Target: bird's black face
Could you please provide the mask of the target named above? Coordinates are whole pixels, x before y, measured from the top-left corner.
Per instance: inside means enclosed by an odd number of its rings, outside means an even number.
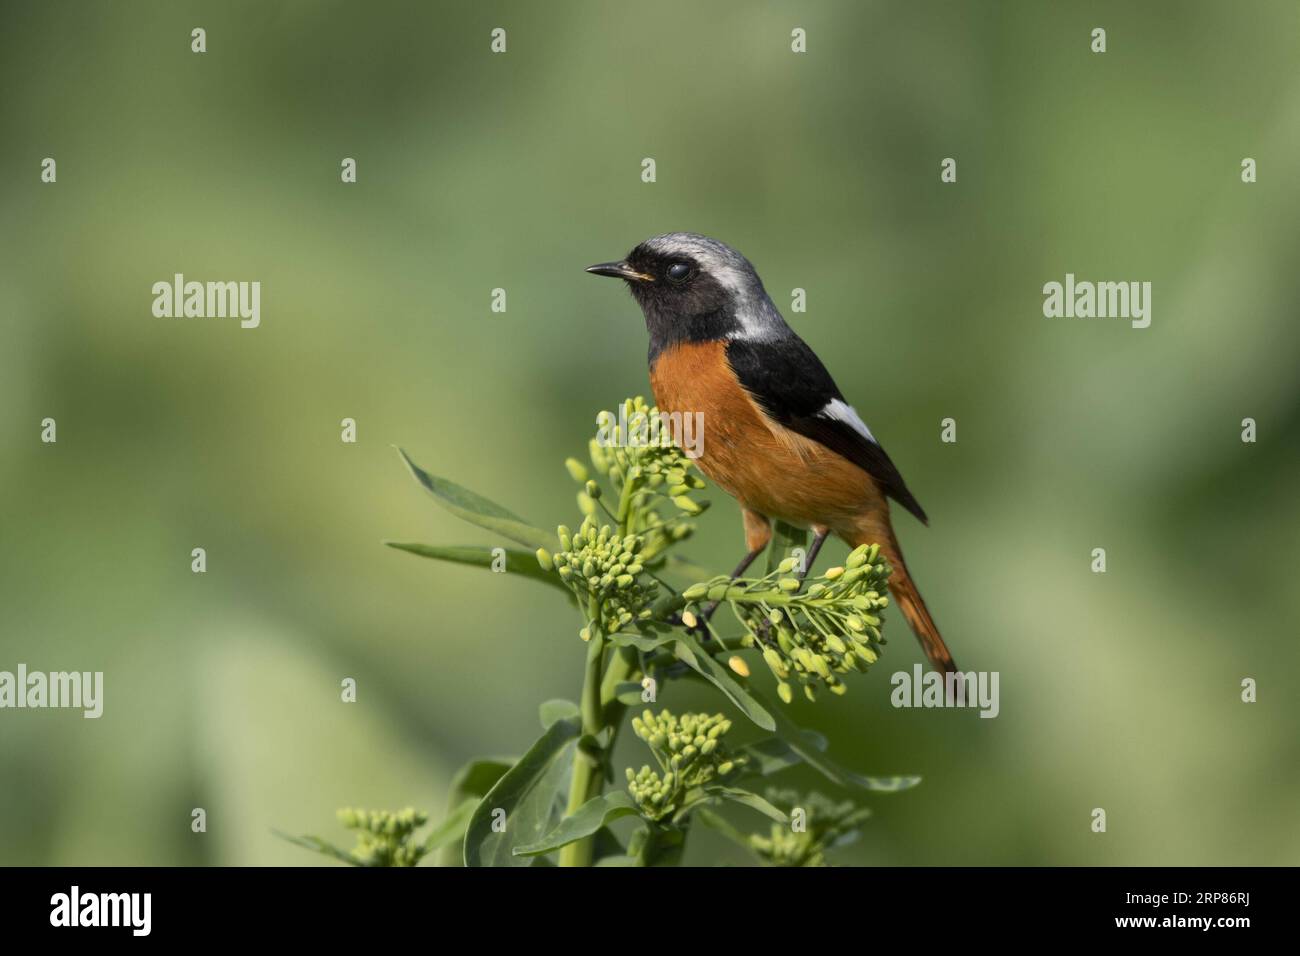
[[[710,341],[724,338],[740,330],[743,283],[751,281],[762,295],[761,284],[743,258],[733,253],[745,266],[744,273],[705,244],[683,240],[669,243],[668,237],[657,237],[638,246],[623,260],[588,267],[588,273],[624,279],[644,313],[651,340],[651,358],[670,344],[686,341]]]

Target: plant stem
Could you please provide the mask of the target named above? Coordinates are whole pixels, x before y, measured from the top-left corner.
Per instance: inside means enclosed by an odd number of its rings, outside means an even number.
[[[635,667],[636,657],[622,648],[613,655],[608,673],[603,672],[605,642],[599,626],[601,608],[594,594],[590,600],[587,615],[591,631],[580,707],[583,734],[579,741],[572,772],[566,815],[571,815],[602,792],[605,780],[605,771],[624,710],[617,705],[609,709],[613,728],[603,748],[597,739],[606,726],[606,706],[611,703],[618,683],[626,679]],[[591,866],[594,854],[594,836],[565,845],[559,855],[559,866]],[[619,537],[627,536],[635,491],[633,480],[624,480],[615,518]]]
[[[605,641],[597,623],[592,621],[580,708],[583,732],[574,757],[566,815],[571,815],[590,799],[599,795],[603,787],[603,754],[597,748],[596,739],[604,726],[601,702],[601,688]],[[560,851],[559,866],[591,866],[595,842],[588,838],[564,846]]]
[[[626,709],[614,699],[617,685],[633,676],[638,666],[637,656],[629,647],[616,650],[605,673],[601,674],[604,652],[603,637],[593,633],[592,643],[600,641],[600,650],[589,647],[582,699],[583,740],[579,743],[571,777],[567,814],[571,814],[602,792],[605,778],[604,771]],[[593,862],[594,836],[567,845],[560,850],[559,866],[590,866]],[[597,735],[607,727],[612,730],[604,748],[594,750]]]

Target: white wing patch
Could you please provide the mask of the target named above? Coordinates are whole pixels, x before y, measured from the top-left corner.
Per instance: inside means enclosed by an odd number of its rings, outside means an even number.
[[[832,399],[818,412],[818,416],[836,420],[847,424],[864,437],[874,444],[879,444],[869,429],[852,406],[839,399]]]

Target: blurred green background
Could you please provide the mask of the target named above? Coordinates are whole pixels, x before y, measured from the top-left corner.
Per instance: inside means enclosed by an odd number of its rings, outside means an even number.
[[[898,530],[913,571],[960,664],[1001,673],[1001,716],[891,709],[888,676],[921,654],[892,611],[888,655],[844,697],[794,706],[798,719],[827,733],[840,761],[863,772],[924,774],[916,791],[871,800],[877,815],[841,861],[877,864],[1294,864],[1300,861],[1300,717],[1296,681],[1300,306],[1300,7],[1293,2],[1025,3],[5,3],[0,10],[0,667],[105,671],[105,715],[96,722],[69,711],[0,711],[0,862],[79,864],[313,863],[312,855],[273,838],[272,827],[348,841],[332,815],[341,804],[442,810],[449,776],[471,754],[520,752],[538,735],[537,703],[578,693],[584,650],[564,602],[532,582],[427,562],[379,542],[496,543],[437,508],[411,481],[390,445],[544,526],[577,520],[563,457],[584,449],[596,410],[647,389],[644,324],[626,293],[581,271],[660,231],[699,230],[740,247],[889,451],[932,518],[929,530],[899,511]],[[150,286],[173,276],[262,281],[262,327],[152,317]],[[1153,282],[1153,324],[1043,318],[1041,287],[1064,276]],[[730,568],[743,545],[735,505],[718,491],[688,556]],[[689,853],[693,863],[744,862],[741,853],[705,834]],[[717,697],[692,687],[662,701],[679,710]],[[358,159],[359,183],[339,183],[341,158]],[[1259,680],[1259,703],[1239,702],[1242,677]],[[508,53],[489,54],[489,31],[507,28]],[[359,444],[339,442],[341,418],[358,420]],[[340,679],[358,680],[358,704],[339,703]],[[940,419],[957,419],[958,444],[939,442]],[[942,158],[958,159],[958,183],[939,183]],[[808,313],[789,313],[792,288],[808,289]],[[208,833],[190,833],[190,808],[207,809]],[[1109,833],[1090,833],[1091,808],[1107,809]],[[58,420],[58,444],[38,441],[43,417]],[[190,550],[207,548],[208,573],[190,573]],[[1258,184],[1239,181],[1244,156],[1259,161]],[[1108,53],[1089,52],[1094,26],[1108,29]],[[1107,548],[1109,572],[1090,573],[1092,548]],[[789,52],[793,27],[807,29],[808,54]],[[58,184],[38,180],[45,156],[58,160]],[[1259,443],[1239,441],[1245,416],[1259,421]],[[657,159],[658,183],[640,182],[641,158]],[[207,29],[208,53],[189,52],[194,26]],[[508,289],[508,313],[488,309],[496,286]],[[628,734],[627,762],[647,757]]]

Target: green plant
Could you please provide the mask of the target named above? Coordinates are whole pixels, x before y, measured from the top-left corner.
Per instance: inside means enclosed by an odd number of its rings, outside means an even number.
[[[753,783],[801,762],[849,791],[894,792],[916,785],[918,777],[865,777],[845,770],[826,757],[826,740],[797,726],[754,685],[746,654],[762,658],[787,705],[797,684],[811,701],[820,687],[842,695],[847,676],[875,664],[885,644],[881,629],[889,569],[874,545],[856,548],[843,565],[806,580],[797,571],[805,534],[778,523],[762,576],[732,579],[698,568],[675,553],[708,505],[694,496],[705,484],[678,447],[660,439],[658,411],[637,398],[597,417],[598,435],[589,444],[590,467],[572,458],[565,463],[579,490],[580,526],[547,532],[463,487],[424,471],[400,452],[413,477],[446,510],[521,547],[450,547],[386,541],[390,546],[425,557],[506,571],[553,586],[571,598],[582,619],[578,634],[586,649],[580,701],[548,701],[541,705],[542,736],[519,758],[473,760],[454,780],[446,818],[421,845],[409,841],[424,817],[408,810],[397,830],[389,819],[351,811],[344,824],[366,822],[358,848],[347,854],[315,837],[291,838],[301,845],[356,865],[412,864],[439,848],[442,862],[481,865],[667,865],[680,860],[693,820],[713,827],[756,854],[762,862],[777,865],[821,865],[827,849],[851,839],[867,812],[854,803],[773,790],[764,797],[752,789]],[[733,721],[723,715],[644,710],[629,722],[658,765],[624,769],[627,789],[606,789],[615,781],[614,748],[630,707],[656,702],[671,681],[706,681],[762,735],[748,743],[732,744]],[[771,820],[767,833],[745,834],[716,810],[727,803],[744,807]],[[715,602],[729,609],[742,632],[728,636],[706,612]],[[610,824],[633,817],[626,844]]]

